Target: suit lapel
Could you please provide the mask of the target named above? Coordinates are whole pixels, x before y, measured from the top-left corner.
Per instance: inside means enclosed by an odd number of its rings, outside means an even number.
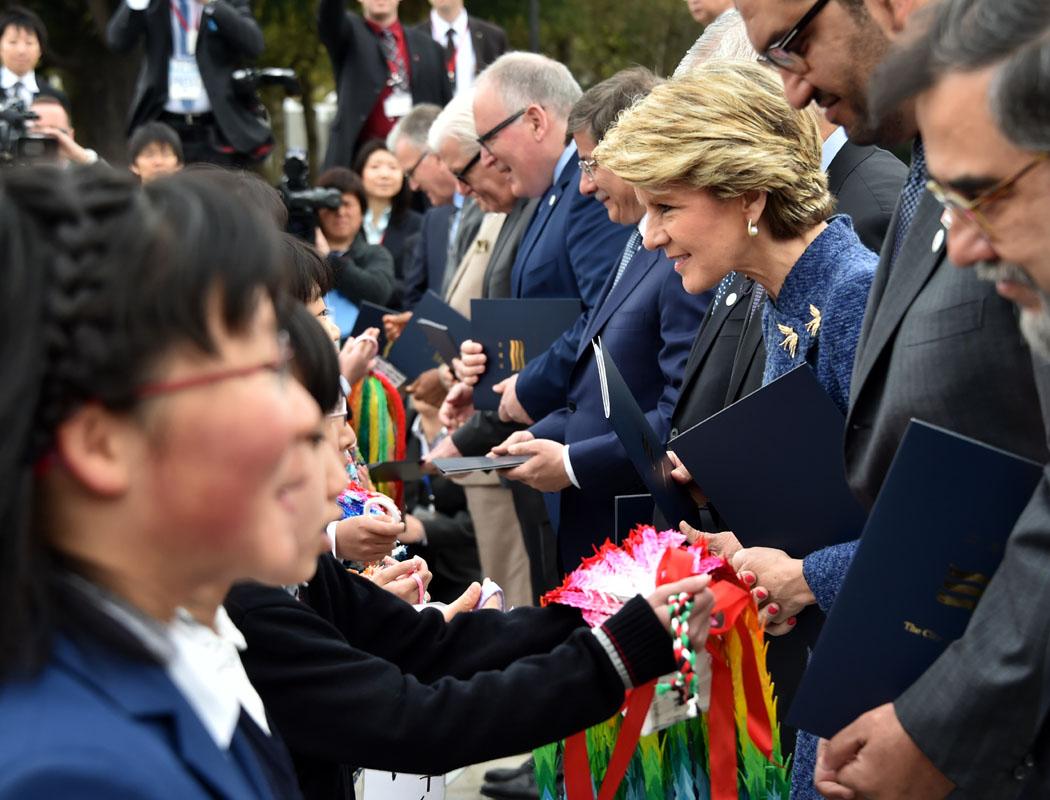
[[[838,195],[847,178],[869,153],[872,148],[858,146],[847,140],[828,166],[827,173],[830,194],[834,196]]]
[[[223,754],[188,704],[160,666],[131,661],[90,645],[74,645],[66,639],[58,639],[55,645],[55,659],[84,682],[92,685],[129,716],[147,724],[161,724],[170,735],[172,749],[185,764],[217,798],[242,798],[246,796],[268,796],[269,792],[260,788],[260,776],[243,774],[235,762]],[[254,784],[255,792],[250,792],[246,780]]]
[[[524,274],[523,266],[540,238],[545,227],[558,204],[562,199],[565,193],[562,178],[567,170],[565,169],[559,179],[542,197],[517,253],[514,270],[513,285],[514,296],[520,297]]]
[[[634,256],[629,263],[620,281],[615,287],[610,287],[620,263],[614,266],[603,293],[603,301],[597,306],[584,334],[581,338],[581,344],[578,356],[590,346],[590,342],[650,271],[660,258],[660,251],[648,251],[642,248]]]
[[[937,234],[943,229],[940,222],[940,205],[927,191],[922,197],[913,221],[892,268],[889,261],[899,220],[897,211],[889,229],[872,289],[857,351],[858,355],[851,382],[851,398],[855,400],[884,348],[890,343],[904,315],[944,257],[944,237]],[[932,246],[933,242],[940,244],[935,250]]]
[[[719,335],[735,306],[726,305],[724,297],[716,304],[713,303],[696,336],[684,369],[678,403],[683,402],[688,395],[687,390],[695,379],[699,367]],[[746,279],[742,276],[738,275],[725,294],[739,293]],[[750,297],[749,293],[735,302],[742,302]]]

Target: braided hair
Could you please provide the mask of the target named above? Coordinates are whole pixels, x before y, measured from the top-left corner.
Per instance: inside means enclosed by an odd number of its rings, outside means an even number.
[[[208,323],[208,308],[218,292],[222,321],[231,332],[244,330],[264,296],[276,297],[283,276],[275,226],[201,176],[171,176],[142,189],[130,178],[101,165],[81,170],[64,171],[50,168],[13,169],[0,174],[0,262],[5,266],[0,290],[0,417],[7,422],[8,435],[0,438],[0,609],[0,672],[39,666],[47,649],[54,620],[53,566],[56,560],[36,522],[37,470],[49,459],[58,427],[85,403],[97,403],[116,412],[135,408],[137,388],[149,380],[159,361],[176,345],[191,345],[208,354],[217,350]]]

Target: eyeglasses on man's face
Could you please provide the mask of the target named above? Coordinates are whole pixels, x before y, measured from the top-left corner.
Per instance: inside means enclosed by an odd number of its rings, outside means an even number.
[[[810,8],[787,33],[771,44],[759,56],[760,62],[776,66],[794,74],[800,75],[809,71],[809,63],[793,49],[796,45],[797,41],[806,28],[827,4],[830,0],[817,0]]]
[[[591,158],[584,159],[580,159],[578,163],[579,168],[592,182],[595,178],[595,171],[598,165],[595,159]]]
[[[411,181],[416,171],[425,160],[431,155],[431,151],[428,149],[424,149],[424,151],[412,166],[412,167],[405,171],[404,175],[406,180]]]
[[[527,108],[523,108],[511,115],[486,132],[477,137],[477,143],[487,150],[491,155],[495,155],[492,151],[490,146],[498,134],[508,127],[520,118],[526,113]]]
[[[1012,175],[970,198],[953,189],[948,187],[933,179],[927,181],[926,187],[949,213],[947,220],[948,228],[957,216],[977,226],[987,238],[993,235],[993,227],[987,216],[987,211],[991,205],[1007,196],[1017,183],[1028,173],[1041,163],[1050,157],[1049,153],[1041,153]]]
[[[455,179],[466,186],[471,186],[468,176],[470,171],[478,164],[481,158],[481,149],[459,170],[451,172]]]

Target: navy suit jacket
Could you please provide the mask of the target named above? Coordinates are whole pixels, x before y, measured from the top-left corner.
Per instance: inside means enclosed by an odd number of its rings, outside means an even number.
[[[600,543],[613,536],[615,495],[645,492],[646,490],[604,414],[597,368],[590,341],[600,334],[605,350],[611,355],[658,436],[666,437],[690,348],[709,301],[709,294],[692,296],[683,289],[680,277],[663,254],[642,249],[632,259],[619,283],[612,289],[615,267],[603,288],[603,301],[589,312],[584,313],[566,337],[578,342],[571,361],[562,360],[560,349],[552,348],[524,368],[517,381],[518,392],[538,375],[564,374],[567,387],[561,407],[529,428],[536,438],[550,439],[570,445],[570,460],[581,489],[571,487],[561,492],[557,519],[559,551],[564,568],[572,569]]]
[[[451,203],[443,205],[430,208],[423,216],[422,224],[415,242],[414,257],[410,265],[406,265],[404,277],[405,290],[404,307],[410,309],[418,303],[428,288],[440,294],[448,255],[448,240],[451,217],[456,207]]]
[[[196,799],[233,798],[272,798],[272,792],[247,739],[235,735],[229,755],[220,750],[161,666],[133,660],[90,642],[57,637],[48,663],[38,675],[26,680],[9,679],[0,686],[0,799],[32,800],[75,796],[79,800],[107,800],[118,797]]]
[[[511,274],[511,296],[517,298],[580,298],[587,309],[595,306],[611,273],[615,272],[632,228],[611,222],[603,205],[591,196],[582,195],[578,190],[579,168],[575,154],[563,168],[554,184],[542,196],[518,250]],[[551,382],[535,381],[523,389],[519,380],[517,397],[535,420],[563,404],[567,385],[562,379]],[[563,337],[551,345],[560,361],[573,361],[580,339]]]

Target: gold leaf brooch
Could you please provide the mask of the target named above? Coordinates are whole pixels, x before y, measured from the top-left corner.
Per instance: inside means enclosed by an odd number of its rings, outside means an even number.
[[[779,346],[787,351],[792,359],[795,359],[797,348],[799,338],[797,333],[789,326],[777,323],[777,327],[780,333],[784,335],[784,339],[780,342]]]
[[[822,320],[821,311],[811,303],[809,309],[812,319],[805,324],[805,328],[812,336],[816,336],[820,328]]]

